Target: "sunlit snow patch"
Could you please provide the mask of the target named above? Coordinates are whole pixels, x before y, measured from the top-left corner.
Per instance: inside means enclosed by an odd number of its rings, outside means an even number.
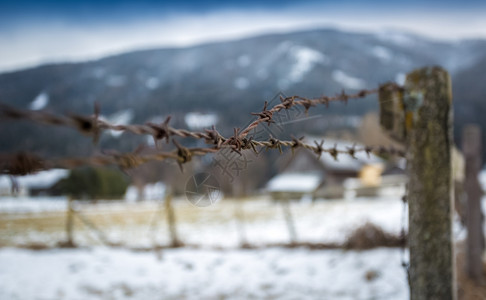
[[[160,86],[160,80],[158,78],[154,77],[151,77],[146,80],[145,84],[148,89],[153,90]]]
[[[134,115],[134,113],[132,109],[127,109],[125,110],[119,111],[107,117],[101,116],[100,115],[100,119],[104,120],[110,123],[118,125],[127,125],[131,123],[133,119]],[[114,137],[118,137],[124,132],[120,131],[109,130],[108,132]]]
[[[311,192],[315,190],[321,182],[321,178],[320,174],[314,173],[283,173],[272,178],[267,185],[267,190],[271,192],[275,191],[298,192]]]
[[[244,67],[246,67],[250,65],[251,61],[250,57],[247,55],[242,55],[238,57],[237,62],[238,65],[243,68]]]
[[[306,73],[312,70],[317,63],[327,63],[329,60],[325,55],[313,49],[307,47],[299,46],[293,46],[290,50],[291,55],[293,56],[296,61],[291,70],[289,76],[289,80],[294,82],[298,82],[302,81]]]
[[[206,114],[201,113],[197,112],[190,112],[192,113],[187,113],[184,118],[184,119],[186,123],[190,129],[200,129],[204,128],[209,127],[216,124],[218,121],[218,117],[217,115],[212,113]]]
[[[249,84],[249,80],[247,78],[243,77],[238,77],[234,82],[234,86],[238,89],[242,90],[248,88]]]
[[[365,88],[365,81],[359,78],[353,77],[347,74],[340,70],[336,70],[332,72],[332,77],[336,82],[340,83],[343,87],[353,89],[361,89]]]
[[[49,102],[49,96],[46,92],[42,92],[32,101],[29,107],[32,110],[40,110],[46,107]]]
[[[107,78],[106,83],[107,85],[113,87],[118,87],[123,86],[126,82],[126,77],[121,75],[111,75]]]
[[[398,73],[395,77],[395,82],[399,85],[404,85],[406,79],[406,75],[403,73]]]
[[[379,33],[378,32],[377,37],[383,41],[391,42],[397,45],[407,47],[414,46],[417,42],[417,40],[413,38],[413,36],[407,34],[402,32],[399,32],[391,30],[385,30]]]
[[[372,54],[376,57],[384,61],[389,61],[392,59],[393,55],[391,51],[387,48],[380,46],[374,46],[372,50]]]

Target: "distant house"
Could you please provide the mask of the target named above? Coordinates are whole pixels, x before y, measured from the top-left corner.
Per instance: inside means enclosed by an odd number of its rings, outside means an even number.
[[[137,187],[133,185],[129,186],[125,194],[125,199],[127,202],[146,201],[159,201],[163,199],[165,195],[167,188],[165,184],[161,182],[152,183],[146,184],[142,186]]]
[[[59,180],[68,176],[70,171],[62,169],[53,169],[51,170],[43,171],[33,174],[23,176],[11,177],[8,175],[4,175],[0,176],[0,196],[11,196],[14,194],[22,196],[31,195],[29,196],[46,195],[51,194],[51,189]]]
[[[279,174],[271,179],[267,184],[266,189],[271,195],[273,199],[278,200],[300,199],[305,196],[310,196],[312,197],[315,191],[322,183],[322,178],[320,172],[310,172],[308,173],[285,173]]]
[[[343,154],[338,155],[337,160],[328,153],[322,153],[320,158],[310,151],[305,149],[297,149],[293,155],[288,155],[281,164],[281,170],[279,174],[271,180],[267,186],[268,191],[276,198],[282,198],[278,194],[287,193],[291,197],[297,197],[307,193],[311,194],[313,198],[343,198],[346,190],[345,181],[351,178],[356,179],[355,183],[359,181],[359,187],[356,183],[352,188],[375,187],[381,185],[381,175],[385,168],[385,164],[382,159],[371,153],[360,152],[356,153],[354,158],[349,155]],[[354,146],[357,149],[364,146],[350,142],[331,139],[325,139],[324,148],[336,147],[339,150],[346,150]],[[289,183],[280,185],[276,187],[270,183],[282,181],[285,179]],[[298,192],[292,192],[292,189],[296,190],[298,185],[302,185],[302,189]],[[316,178],[319,178],[319,183],[315,186]],[[302,183],[308,179],[308,184]],[[307,144],[313,140],[307,140]],[[293,183],[290,182],[294,179]]]

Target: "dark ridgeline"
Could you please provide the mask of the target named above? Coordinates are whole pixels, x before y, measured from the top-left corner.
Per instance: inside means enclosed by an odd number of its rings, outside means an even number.
[[[49,65],[0,75],[0,102],[27,109],[36,97],[43,93],[49,98],[45,109],[59,113],[70,112],[89,114],[93,112],[93,103],[98,102],[101,106],[101,114],[107,116],[126,110],[132,110],[134,123],[143,123],[157,116],[164,117],[171,113],[173,117],[171,124],[176,127],[185,127],[184,116],[189,111],[215,112],[219,115],[218,129],[241,127],[248,122],[249,112],[259,111],[263,102],[271,99],[279,92],[289,95],[297,94],[315,97],[340,93],[342,89],[351,92],[364,88],[375,88],[386,81],[392,81],[415,68],[427,65],[442,65],[451,73],[453,79],[456,125],[460,128],[464,120],[486,122],[479,117],[486,109],[486,92],[482,85],[486,76],[481,67],[486,61],[486,42],[473,40],[460,43],[439,42],[403,33],[379,34],[359,34],[322,29],[295,33],[266,35],[237,41],[214,43],[187,48],[158,49],[134,52],[83,63]],[[42,155],[82,155],[93,152],[90,139],[73,133],[70,129],[33,125],[28,122],[2,122],[0,152],[10,152],[22,150],[34,151]],[[360,101],[347,106],[341,104],[315,110],[314,114],[362,114],[377,109],[377,101]],[[124,151],[133,150],[146,139],[131,135],[118,138],[104,134],[100,141],[101,148],[115,148]],[[298,131],[313,130],[313,123],[296,124]],[[221,132],[229,136],[233,132]]]

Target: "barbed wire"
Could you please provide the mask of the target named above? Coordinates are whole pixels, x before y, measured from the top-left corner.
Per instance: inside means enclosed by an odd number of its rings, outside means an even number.
[[[0,104],[0,116],[6,119],[21,120],[29,120],[37,123],[74,128],[84,134],[93,136],[93,142],[97,142],[102,131],[109,130],[124,132],[128,132],[139,135],[149,135],[153,137],[158,151],[152,154],[143,155],[136,152],[123,154],[114,152],[86,157],[55,159],[43,159],[34,154],[22,153],[0,155],[0,172],[4,174],[17,175],[23,175],[54,168],[63,168],[70,169],[85,165],[94,166],[116,165],[123,169],[130,169],[150,161],[159,161],[167,159],[175,159],[182,170],[182,164],[191,161],[193,156],[199,156],[217,152],[226,147],[241,155],[241,151],[250,149],[257,153],[257,147],[263,147],[267,149],[278,149],[281,154],[283,147],[288,147],[293,151],[298,148],[304,148],[313,152],[320,158],[323,153],[328,153],[337,161],[339,155],[348,155],[354,158],[357,153],[364,152],[369,156],[371,154],[405,156],[404,152],[398,148],[380,146],[376,147],[366,146],[358,147],[354,145],[345,149],[338,149],[336,144],[332,147],[323,147],[323,140],[308,144],[303,142],[303,137],[299,139],[294,137],[289,141],[284,141],[271,137],[265,141],[255,141],[253,137],[247,138],[248,134],[260,124],[265,122],[269,125],[275,122],[272,115],[283,109],[289,109],[296,105],[304,106],[306,114],[311,107],[323,104],[328,107],[330,102],[339,101],[347,103],[349,99],[363,98],[371,94],[377,93],[380,89],[363,90],[355,94],[347,94],[343,92],[333,97],[323,96],[319,98],[311,99],[299,96],[281,97],[281,102],[267,110],[268,103],[266,101],[261,112],[251,114],[259,117],[251,123],[242,131],[238,128],[234,128],[234,135],[228,138],[224,137],[213,127],[202,132],[195,132],[184,129],[177,129],[168,125],[172,117],[168,116],[161,124],[154,123],[123,125],[113,124],[105,120],[100,119],[100,107],[95,103],[93,116],[88,116],[75,114],[59,115],[44,111],[21,110],[4,104]],[[204,148],[186,148],[173,139],[173,143],[176,147],[174,151],[162,152],[158,142],[165,140],[168,145],[173,136],[187,138],[204,139],[206,143],[213,146]]]
[[[162,161],[168,159],[172,159],[176,161],[182,170],[182,165],[191,161],[194,156],[203,156],[211,153],[215,153],[224,148],[234,149],[229,146],[225,146],[209,148],[188,148],[181,145],[175,140],[176,150],[165,152],[160,151],[150,154],[140,154],[136,152],[126,153],[108,152],[86,157],[73,157],[57,159],[45,159],[35,154],[25,152],[21,152],[13,154],[4,154],[0,155],[0,173],[12,175],[24,175],[55,168],[68,169],[84,166],[107,166],[114,165],[124,170],[134,168],[145,163],[153,161]],[[256,153],[260,153],[255,147],[263,147],[266,149],[277,149],[282,153],[284,147],[288,147],[293,151],[298,148],[303,148],[311,151],[316,154],[319,159],[323,153],[328,153],[337,161],[339,155],[348,155],[356,159],[356,154],[362,152],[366,153],[369,157],[372,154],[382,155],[389,154],[405,157],[405,153],[401,150],[393,147],[373,147],[369,146],[361,147],[352,146],[345,149],[338,149],[336,145],[327,148],[323,147],[324,139],[319,142],[314,141],[314,145],[304,143],[301,139],[295,139],[291,141],[281,141],[271,137],[268,141],[251,141],[235,151],[241,154],[242,150],[252,150]]]
[[[155,141],[164,140],[168,143],[171,136],[177,136],[185,138],[189,137],[197,139],[205,139],[208,144],[221,144],[227,140],[216,131],[214,127],[210,130],[205,130],[205,132],[194,132],[184,129],[178,129],[168,126],[172,116],[168,116],[162,123],[147,122],[146,124],[135,124],[129,125],[113,124],[100,118],[100,109],[98,104],[95,104],[93,116],[79,115],[80,114],[57,115],[49,112],[43,111],[22,110],[5,104],[0,103],[0,116],[6,119],[22,120],[28,120],[43,124],[68,127],[76,129],[80,132],[87,135],[92,135],[96,143],[102,130],[109,130],[123,132],[128,132],[139,135],[149,135],[153,137]],[[319,98],[311,99],[300,96],[281,97],[281,102],[268,110],[266,101],[262,112],[256,113],[251,113],[260,117],[238,134],[240,139],[246,137],[250,131],[263,122],[267,122],[268,124],[275,123],[272,119],[273,114],[283,109],[289,109],[296,105],[304,106],[306,114],[310,107],[314,107],[318,104],[324,104],[327,108],[330,102],[339,101],[347,103],[348,99],[356,99],[366,97],[367,95],[377,93],[379,89],[363,90],[355,94],[347,94],[343,91],[339,94],[333,97],[323,96]]]
[[[251,114],[260,117],[250,124],[243,130],[241,131],[240,136],[242,138],[244,137],[261,123],[265,122],[269,125],[274,122],[273,119],[273,114],[277,113],[283,109],[288,110],[295,106],[303,106],[307,115],[309,108],[322,104],[328,108],[330,103],[338,101],[346,104],[351,99],[355,99],[364,98],[369,95],[378,93],[380,89],[371,89],[369,90],[361,90],[360,92],[353,94],[347,94],[343,89],[340,94],[333,96],[323,96],[313,99],[295,95],[287,97],[280,96],[281,103],[277,104],[270,109],[267,109],[268,104],[265,100],[264,106],[262,112],[254,113]],[[399,86],[395,87],[399,89]]]

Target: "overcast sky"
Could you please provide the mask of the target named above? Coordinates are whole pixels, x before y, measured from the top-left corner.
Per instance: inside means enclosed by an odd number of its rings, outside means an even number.
[[[486,38],[486,1],[466,0],[462,1],[414,0],[403,1],[361,0],[323,1],[289,1],[285,0],[265,1],[251,0],[241,1],[231,0],[221,1],[213,0],[191,1],[187,0],[169,1],[141,0],[137,1],[115,0],[72,0],[22,0],[6,1],[0,0],[0,72],[28,67],[48,62],[75,61],[91,59],[132,50],[164,46],[186,46],[205,42],[232,39],[270,32],[281,32],[320,27],[332,27],[340,29],[365,32],[373,32],[391,29],[404,30],[438,39],[457,40],[467,38]]]

